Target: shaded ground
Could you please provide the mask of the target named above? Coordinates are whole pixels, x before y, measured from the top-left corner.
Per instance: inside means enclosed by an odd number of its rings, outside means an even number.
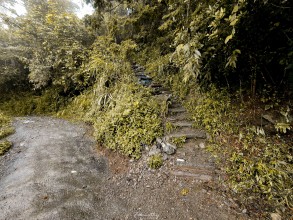
[[[86,127],[81,124],[73,124],[63,120],[47,117],[26,117],[17,119],[14,123],[17,132],[8,138],[15,146],[4,156],[0,158],[0,219],[104,219],[207,219],[248,219],[232,198],[227,198],[224,193],[218,190],[214,181],[202,181],[197,179],[172,175],[169,168],[174,162],[174,158],[168,158],[163,167],[155,171],[148,169],[145,155],[140,161],[132,161],[117,154],[103,149],[95,149],[94,141],[86,135]]]

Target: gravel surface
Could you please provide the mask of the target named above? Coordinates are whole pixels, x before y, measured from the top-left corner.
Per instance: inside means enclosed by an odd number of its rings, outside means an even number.
[[[176,220],[185,219],[189,220],[193,219],[204,220],[248,219],[244,211],[239,207],[235,201],[224,194],[213,181],[202,181],[188,177],[179,177],[171,174],[170,167],[176,158],[170,156],[159,170],[152,170],[148,168],[145,154],[139,161],[133,161],[118,154],[96,146],[94,140],[89,136],[85,125],[71,123],[64,120],[48,117],[25,117],[16,119],[14,123],[16,133],[10,136],[9,140],[13,142],[13,147],[8,153],[0,158],[0,220],[35,219],[99,219],[103,220],[112,219],[167,219]]]

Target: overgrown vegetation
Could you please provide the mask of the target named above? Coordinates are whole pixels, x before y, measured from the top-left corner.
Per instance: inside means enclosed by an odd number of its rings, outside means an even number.
[[[113,150],[117,150],[123,154],[138,159],[141,155],[141,149],[144,144],[151,144],[155,138],[162,135],[162,128],[161,109],[159,104],[152,96],[150,90],[138,84],[132,73],[130,64],[127,60],[136,46],[133,42],[129,41],[122,42],[121,45],[117,44],[109,37],[102,37],[98,39],[93,47],[93,51],[90,57],[90,61],[87,67],[90,74],[96,75],[96,82],[91,89],[76,98],[67,108],[59,113],[59,115],[79,115],[81,119],[92,123],[95,129],[94,135],[98,142]]]
[[[183,145],[186,141],[186,137],[184,136],[182,137],[173,137],[171,140],[171,142],[175,144],[175,146],[180,147],[184,146]]]
[[[163,163],[163,159],[161,154],[156,154],[158,155],[153,155],[149,158],[148,163],[149,167],[153,169],[157,169],[161,167]]]
[[[2,141],[0,141],[0,157],[2,155],[10,149],[12,145],[12,143],[6,140]]]
[[[21,92],[17,94],[10,94],[9,99],[5,101],[1,104],[0,109],[7,114],[13,116],[37,115],[51,114],[55,114],[58,110],[64,107],[68,101],[68,97],[65,97],[59,94],[58,89],[54,88],[50,88],[41,92]]]
[[[4,154],[5,152],[9,150],[9,148],[13,145],[10,142],[5,139],[3,139],[14,132],[13,126],[12,128],[10,117],[9,119],[9,117],[5,115],[0,111],[0,156]]]
[[[239,195],[242,201],[250,205],[258,203],[260,210],[264,204],[268,207],[273,207],[281,209],[285,207],[292,207],[293,203],[292,190],[293,185],[292,183],[293,173],[292,140],[288,139],[286,135],[275,129],[273,125],[268,124],[265,126],[261,124],[257,124],[255,117],[259,117],[259,121],[263,120],[261,115],[265,113],[265,105],[258,104],[259,111],[255,116],[250,113],[252,107],[248,104],[232,103],[232,97],[225,91],[220,91],[213,86],[208,92],[202,93],[198,91],[186,102],[186,106],[193,115],[194,120],[197,125],[206,129],[213,136],[208,148],[218,159],[218,163],[228,175],[228,181],[233,192]],[[259,199],[263,200],[259,204]],[[265,135],[271,133],[270,135]]]
[[[224,167],[229,177],[228,181],[232,190],[240,196],[248,204],[254,202],[267,210],[279,209],[282,211],[292,209],[292,139],[293,51],[292,7],[289,0],[254,1],[250,0],[209,0],[205,1],[175,0],[116,1],[96,0],[85,0],[96,7],[96,12],[82,21],[72,13],[70,1],[38,1],[29,0],[23,2],[28,11],[27,15],[11,17],[5,10],[16,13],[8,7],[0,12],[0,19],[8,28],[1,26],[0,39],[1,54],[0,59],[0,94],[9,94],[14,87],[27,92],[4,98],[0,109],[11,115],[44,114],[58,113],[59,116],[83,120],[94,125],[96,139],[108,147],[134,158],[140,158],[142,145],[151,143],[154,139],[162,134],[161,118],[167,111],[168,103],[164,102],[161,106],[151,95],[150,90],[137,84],[131,68],[131,63],[135,62],[145,66],[154,79],[170,89],[184,102],[185,106],[192,115],[196,125],[205,128],[212,137],[209,149],[218,157],[220,167]],[[170,133],[175,128],[166,123],[165,130]],[[13,0],[0,0],[1,3],[13,3]],[[174,142],[182,143],[183,139]]]

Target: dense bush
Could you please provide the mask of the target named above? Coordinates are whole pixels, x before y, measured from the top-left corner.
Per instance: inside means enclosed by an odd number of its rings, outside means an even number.
[[[0,110],[4,111],[7,114],[13,116],[38,115],[51,114],[55,114],[59,110],[65,106],[68,100],[68,97],[65,97],[59,93],[61,93],[62,89],[55,88],[51,88],[45,90],[41,92],[37,92],[33,91],[31,92],[9,93],[9,99],[3,101],[0,107]]]
[[[94,120],[95,134],[98,140],[103,143],[108,147],[115,150],[118,150],[124,154],[135,158],[139,158],[141,154],[142,145],[150,145],[155,138],[162,135],[162,127],[160,115],[161,113],[159,104],[151,98],[147,90],[138,86],[128,84],[124,84],[122,88],[117,88],[115,92],[113,93],[107,110],[96,115]]]
[[[4,154],[12,145],[10,142],[4,139],[7,136],[13,133],[14,131],[14,130],[11,124],[11,119],[0,111],[0,156]]]

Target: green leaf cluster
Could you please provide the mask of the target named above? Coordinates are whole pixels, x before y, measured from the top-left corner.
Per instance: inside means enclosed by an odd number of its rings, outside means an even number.
[[[0,156],[4,154],[5,152],[9,150],[9,149],[12,145],[11,142],[8,141],[4,139],[4,138],[13,133],[14,133],[14,130],[11,124],[11,119],[0,111]]]
[[[184,136],[180,137],[173,137],[171,140],[171,142],[175,144],[175,146],[179,148],[179,147],[183,147],[183,146],[186,141],[186,137]]]
[[[148,164],[150,168],[155,169],[156,169],[160,168],[163,164],[163,159],[161,154],[155,154],[157,155],[152,155],[148,160]]]
[[[233,152],[229,151],[229,159],[227,171],[230,177],[230,184],[234,191],[238,193],[242,193],[242,199],[247,200],[250,202],[256,201],[259,197],[263,199],[263,202],[275,207],[293,207],[292,186],[293,171],[292,160],[292,156],[290,153],[291,147],[282,141],[278,144],[268,139],[265,142],[258,139],[257,135],[246,132],[241,141],[239,148],[233,148]]]
[[[194,90],[192,94],[188,97],[190,98],[184,103],[189,112],[191,112],[193,119],[197,126],[204,127],[210,134],[214,136],[219,134],[223,131],[231,133],[236,129],[235,126],[230,125],[235,122],[232,120],[238,116],[232,111],[232,107],[230,98],[227,90],[221,90],[217,89],[213,84],[207,92],[201,92],[198,90]]]
[[[4,138],[9,135],[13,133],[14,132],[14,128],[13,130],[11,123],[11,119],[6,115],[0,111],[0,139]]]
[[[143,88],[135,88],[137,85],[124,84],[123,88],[117,90],[112,94],[114,105],[106,111],[96,115],[96,118],[94,122],[95,134],[97,140],[103,143],[109,148],[120,151],[124,154],[138,159],[141,155],[141,150],[143,145],[150,145],[155,139],[157,137],[162,135],[162,127],[160,115],[160,107],[158,103],[149,96]],[[134,92],[134,90],[142,90]]]

